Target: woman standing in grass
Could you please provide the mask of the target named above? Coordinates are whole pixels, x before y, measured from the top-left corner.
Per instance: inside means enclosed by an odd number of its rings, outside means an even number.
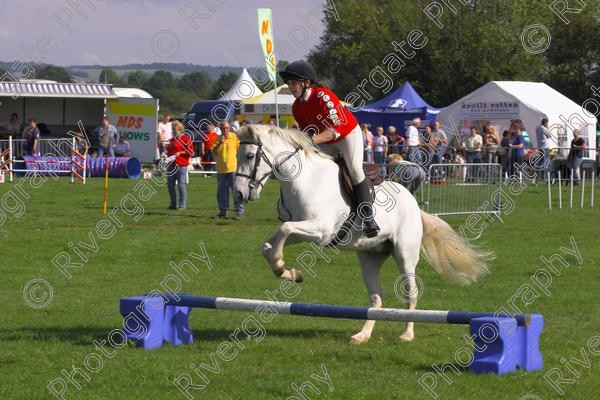
[[[190,158],[193,154],[193,143],[189,136],[183,134],[184,130],[183,124],[177,120],[172,123],[173,135],[168,145],[167,152],[168,157],[167,174],[168,176],[167,181],[170,198],[170,209],[175,209],[181,211],[186,209],[187,193],[186,188],[187,172]],[[177,195],[175,189],[176,182],[178,184],[179,192],[179,202],[177,202]]]

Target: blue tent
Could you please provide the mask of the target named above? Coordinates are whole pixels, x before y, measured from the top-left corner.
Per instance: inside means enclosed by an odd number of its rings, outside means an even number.
[[[441,109],[434,108],[424,101],[422,97],[418,94],[408,81],[403,86],[397,89],[384,98],[369,104],[362,106],[359,110],[354,112],[354,114],[360,123],[365,122],[369,123],[374,126],[384,126],[393,125],[403,130],[406,124],[405,122],[417,117],[432,123]]]

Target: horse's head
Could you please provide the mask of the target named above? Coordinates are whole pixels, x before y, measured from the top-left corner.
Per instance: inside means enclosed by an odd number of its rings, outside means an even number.
[[[237,165],[235,189],[235,195],[240,201],[244,202],[256,200],[259,198],[262,187],[271,176],[273,168],[271,160],[260,137],[260,133],[254,131],[259,131],[264,128],[260,127],[247,125],[242,128],[239,134],[240,143],[240,147],[237,154]]]
[[[258,199],[262,188],[269,178],[273,176],[280,181],[290,181],[296,178],[302,170],[302,160],[298,153],[301,150],[308,152],[316,152],[317,150],[305,133],[293,130],[285,130],[267,125],[247,125],[242,128],[239,134],[240,146],[237,156],[237,166],[235,190],[237,198],[244,202]]]

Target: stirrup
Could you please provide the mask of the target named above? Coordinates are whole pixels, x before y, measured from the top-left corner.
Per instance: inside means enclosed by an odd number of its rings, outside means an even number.
[[[363,220],[363,234],[368,238],[372,238],[377,236],[380,231],[380,229],[376,222],[372,219],[370,220]]]

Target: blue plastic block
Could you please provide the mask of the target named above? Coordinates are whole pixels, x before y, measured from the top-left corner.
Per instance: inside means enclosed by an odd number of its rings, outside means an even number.
[[[525,351],[523,363],[519,366],[527,371],[533,371],[542,369],[543,365],[543,358],[539,348],[539,342],[541,334],[543,330],[543,316],[539,314],[531,314],[529,324],[523,328],[524,330]]]
[[[470,371],[474,373],[492,373],[500,375],[515,371],[520,368],[530,371],[541,369],[543,364],[542,356],[539,350],[539,338],[543,329],[543,317],[538,314],[527,315],[526,323],[519,325],[515,319],[502,317],[497,318],[491,317],[473,318],[470,324],[470,332],[473,337],[475,346],[474,359],[470,366]]]
[[[128,339],[136,343],[136,346],[146,349],[151,349],[161,347],[163,343],[164,307],[164,302],[162,298],[141,296],[133,296],[131,297],[123,297],[120,301],[120,313],[124,318],[123,327]]]
[[[184,344],[189,344],[193,342],[193,334],[188,324],[188,319],[189,315],[192,310],[192,307],[182,306],[176,306],[166,305],[165,307],[163,327],[163,336],[165,341],[177,346]]]

